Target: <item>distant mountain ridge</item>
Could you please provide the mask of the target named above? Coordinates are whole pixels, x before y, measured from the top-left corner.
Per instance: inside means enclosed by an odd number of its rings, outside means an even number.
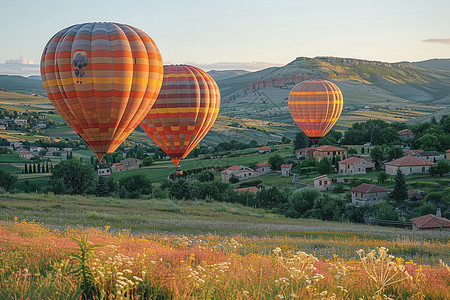
[[[250,73],[250,71],[242,70],[211,70],[207,72],[215,81],[222,80]]]

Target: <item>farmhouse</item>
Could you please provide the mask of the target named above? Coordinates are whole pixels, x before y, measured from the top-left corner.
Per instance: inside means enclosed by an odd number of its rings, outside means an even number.
[[[407,191],[409,201],[410,200],[422,200],[424,198],[423,195],[427,194],[423,191],[416,189],[411,189]]]
[[[372,171],[375,167],[375,163],[373,161],[366,159],[354,156],[348,158],[338,162],[339,169],[338,172],[340,174],[364,174],[368,171]]]
[[[59,148],[55,147],[48,147],[47,150],[49,154],[56,152],[59,152]]]
[[[306,159],[312,157],[317,161],[319,161],[323,158],[326,157],[330,159],[331,160],[333,156],[339,156],[341,160],[345,157],[347,157],[347,150],[343,148],[338,147],[329,145],[321,145],[323,146],[315,147],[310,147],[297,150],[295,152],[297,158],[304,158]]]
[[[251,168],[244,166],[239,166],[235,165],[228,168],[221,172],[221,177],[222,181],[227,182],[229,181],[231,177],[235,177],[241,180],[253,177],[262,174],[258,172],[256,172]]]
[[[428,173],[431,166],[436,165],[436,163],[425,160],[412,155],[408,155],[392,161],[385,164],[386,173],[390,175],[396,175],[398,169],[400,169],[403,174],[406,175],[421,173]]]
[[[281,170],[282,176],[290,176],[291,174],[292,164],[283,164],[280,166]]]
[[[449,149],[447,150],[446,150],[445,154],[445,158],[448,160],[450,160],[450,149]]]
[[[111,175],[111,169],[109,168],[101,168],[103,169],[98,169],[98,176],[107,176]]]
[[[138,169],[139,169],[143,161],[141,159],[131,158],[127,158],[120,161],[123,165],[124,166],[125,166],[127,170]]]
[[[414,139],[414,133],[409,129],[404,129],[398,132],[398,133],[400,137],[401,140],[409,140]]]
[[[332,184],[332,180],[326,175],[322,175],[313,179],[314,183],[314,187],[320,190],[329,190],[333,188]]]
[[[419,230],[440,231],[446,231],[450,230],[450,220],[447,219],[442,217],[431,214],[430,214],[419,217],[410,219],[413,225],[412,224],[412,229],[415,230]]]
[[[266,153],[271,152],[271,148],[266,146],[262,147],[261,147],[256,150],[260,153]]]
[[[20,157],[24,159],[30,159],[34,157],[34,154],[31,152],[27,151],[26,152],[22,152],[19,154],[19,158]]]
[[[352,204],[358,206],[366,204],[372,205],[384,199],[388,195],[390,191],[372,184],[362,183],[356,187],[351,190],[352,194]]]
[[[256,172],[266,173],[270,173],[272,171],[271,169],[271,165],[267,163],[265,164],[256,164],[257,170],[256,168]]]
[[[435,162],[439,160],[444,159],[444,156],[441,156],[438,152],[434,151],[420,151],[422,152],[418,152],[415,156],[417,157],[431,162]]]
[[[35,146],[31,146],[33,147],[30,147],[30,151],[33,152],[41,152],[39,151],[44,150],[44,148]]]
[[[113,163],[111,167],[111,172],[115,173],[116,172],[122,172],[127,170],[127,168],[121,163]]]

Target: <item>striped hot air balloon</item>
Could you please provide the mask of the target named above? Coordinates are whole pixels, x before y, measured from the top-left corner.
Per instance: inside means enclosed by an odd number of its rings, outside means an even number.
[[[289,95],[288,102],[289,110],[294,120],[302,131],[315,143],[325,136],[337,121],[341,113],[343,105],[343,97],[341,91],[334,83],[324,80],[316,80],[312,81],[304,81],[296,85],[291,91]]]
[[[170,65],[164,67],[164,77],[161,91],[157,99],[155,104],[141,124],[141,126],[153,141],[168,155],[177,166],[180,160],[188,155],[198,144],[208,132],[216,120],[220,106],[220,93],[217,85],[211,76],[199,68],[187,65]]]
[[[74,25],[60,31],[50,39],[44,49],[41,60],[41,77],[49,98],[59,113],[73,130],[88,144],[99,160],[107,153],[112,153],[122,142],[140,123],[154,104],[161,87],[163,74],[163,68],[161,56],[155,43],[145,32],[132,26],[115,23],[98,22]]]

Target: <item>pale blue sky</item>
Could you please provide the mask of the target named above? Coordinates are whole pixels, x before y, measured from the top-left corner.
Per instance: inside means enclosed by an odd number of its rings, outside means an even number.
[[[300,56],[312,57],[325,55],[330,56],[348,57],[395,62],[404,60],[416,61],[434,58],[450,58],[450,0],[409,1],[405,0],[349,1],[301,1],[280,0],[276,1],[261,0],[255,1],[235,0],[219,1],[181,0],[151,1],[114,0],[104,1],[61,1],[39,0],[35,1],[3,0],[0,8],[0,74],[39,74],[37,67],[43,47],[53,34],[70,25],[93,21],[111,21],[133,25],[147,32],[157,44],[165,62],[194,64],[205,69],[235,69],[239,68],[252,70],[276,64],[285,64]],[[28,63],[28,68],[23,69],[23,63]]]

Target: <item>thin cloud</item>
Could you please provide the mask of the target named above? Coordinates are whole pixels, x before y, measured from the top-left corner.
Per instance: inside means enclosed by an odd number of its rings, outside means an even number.
[[[422,40],[425,42],[438,43],[450,45],[450,38],[445,38],[447,39],[430,39]]]
[[[9,59],[4,62],[6,63],[0,63],[0,74],[5,75],[18,75],[22,76],[39,75],[40,73],[40,66],[32,60],[24,57],[20,57],[19,59]]]
[[[226,62],[208,63],[204,63],[186,62],[186,64],[192,65],[200,68],[206,71],[215,70],[240,70],[255,71],[271,67],[275,67],[282,66],[282,64],[273,63],[265,62]],[[172,63],[164,60],[165,65]]]

